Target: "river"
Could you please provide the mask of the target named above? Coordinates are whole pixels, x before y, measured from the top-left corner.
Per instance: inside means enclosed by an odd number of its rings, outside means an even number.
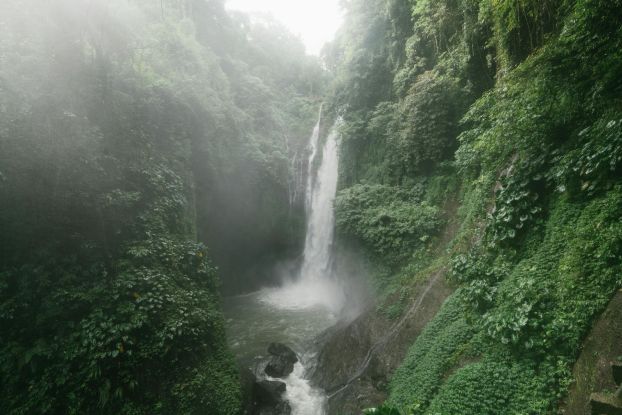
[[[336,323],[338,316],[322,305],[314,307],[294,309],[288,309],[275,306],[269,301],[275,293],[270,290],[263,290],[251,294],[227,298],[224,303],[229,343],[239,362],[260,376],[259,366],[267,351],[268,345],[273,342],[288,344],[299,356],[301,361],[297,363],[292,374],[283,380],[287,386],[285,397],[290,403],[293,415],[322,415],[327,400],[323,391],[312,387],[305,377],[305,367],[310,367],[317,351],[310,348],[311,341],[321,332]]]

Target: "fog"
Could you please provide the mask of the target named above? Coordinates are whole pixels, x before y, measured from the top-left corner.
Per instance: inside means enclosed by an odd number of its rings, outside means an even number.
[[[227,0],[226,7],[231,10],[238,10],[255,13],[259,12],[271,14],[282,23],[293,33],[300,36],[306,47],[308,52],[315,55],[319,55],[325,43],[332,41],[334,36],[342,21],[342,14],[338,0],[300,0],[296,1],[284,0]]]
[[[228,12],[221,0],[137,0],[63,1],[11,0],[0,2],[0,295],[2,299],[2,376],[4,413],[92,413],[95,406],[105,413],[152,413],[156,405],[166,413],[190,413],[188,407],[201,408],[200,413],[235,413],[237,380],[233,358],[216,351],[227,350],[220,296],[250,292],[280,282],[276,264],[297,261],[303,250],[306,228],[303,182],[299,178],[307,169],[307,146],[329,77],[318,57],[308,56],[300,39],[271,17]]]

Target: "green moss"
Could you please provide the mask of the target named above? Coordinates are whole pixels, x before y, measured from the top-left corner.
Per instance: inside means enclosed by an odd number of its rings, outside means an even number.
[[[337,230],[341,233],[361,240],[370,251],[388,265],[397,265],[408,259],[412,252],[425,245],[432,235],[438,232],[441,222],[439,215],[439,209],[424,202],[419,202],[420,196],[416,190],[409,190],[402,188],[377,185],[357,185],[350,188],[340,191],[336,200],[336,220]]]

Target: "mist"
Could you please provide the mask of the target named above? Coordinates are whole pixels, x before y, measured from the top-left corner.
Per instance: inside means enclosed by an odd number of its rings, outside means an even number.
[[[622,0],[323,0],[319,1],[243,0],[0,0],[0,414],[197,415],[283,415],[582,414],[622,412],[622,221]]]
[[[315,124],[329,76],[318,57],[308,56],[300,39],[273,18],[226,11],[223,1],[208,0],[166,1],[97,1],[67,0],[51,2],[10,0],[0,3],[0,244],[1,260],[3,413],[90,413],[96,405],[105,413],[152,413],[156,405],[165,413],[236,413],[239,404],[236,363],[229,353],[220,297],[252,292],[281,283],[277,264],[300,261],[306,233],[305,188],[299,177],[307,170],[307,140]]]

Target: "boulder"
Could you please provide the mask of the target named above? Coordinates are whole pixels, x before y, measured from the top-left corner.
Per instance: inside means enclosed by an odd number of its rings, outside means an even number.
[[[257,380],[253,372],[247,368],[243,367],[244,368],[240,368],[240,379],[242,396],[243,414],[246,415],[255,414],[255,405],[256,397],[255,399],[256,384]]]
[[[291,409],[290,405],[286,402],[283,402],[274,407],[264,407],[260,409],[258,415],[291,415]]]
[[[590,396],[590,400],[592,412],[591,413],[595,415],[622,415],[622,401],[615,396],[610,394],[594,393]]]
[[[286,345],[278,343],[271,343],[268,348],[268,352],[271,356],[265,368],[265,372],[268,376],[278,378],[284,378],[293,372],[294,365],[298,360],[296,353]]]
[[[293,372],[294,364],[281,358],[277,357],[272,357],[266,366],[265,373],[269,376],[275,378],[284,378]]]
[[[271,343],[268,348],[268,353],[273,356],[282,357],[286,359],[291,360],[293,364],[299,360],[295,352],[289,347],[283,344],[279,343]]]
[[[255,388],[254,395],[257,402],[263,405],[269,405],[275,407],[283,403],[282,395],[286,390],[286,384],[282,382],[278,381],[261,380],[255,383]]]

